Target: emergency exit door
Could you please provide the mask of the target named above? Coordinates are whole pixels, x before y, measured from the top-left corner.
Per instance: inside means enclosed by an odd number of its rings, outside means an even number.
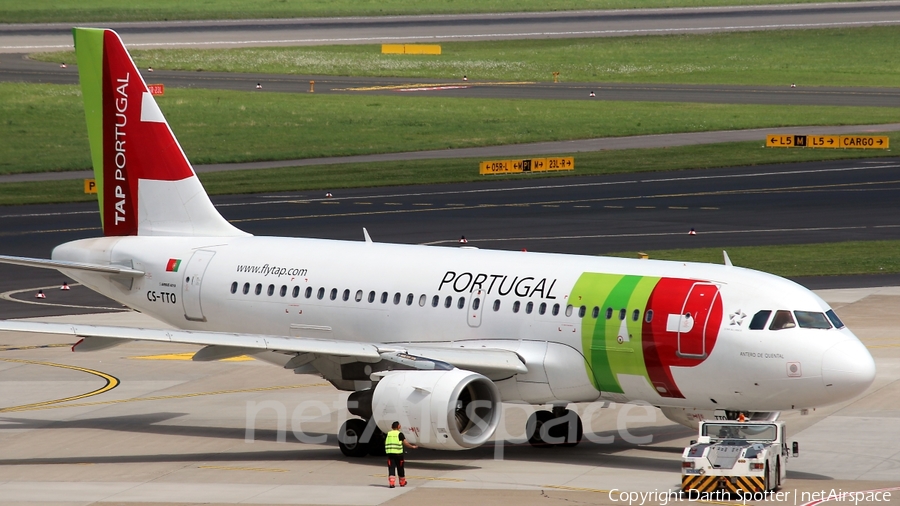
[[[201,292],[203,276],[215,252],[204,250],[196,250],[190,259],[183,275],[182,284],[182,300],[185,318],[190,321],[198,321],[205,322],[206,318],[203,313],[201,302]]]
[[[695,283],[691,288],[685,299],[678,324],[678,343],[677,356],[684,358],[705,359],[708,354],[706,339],[709,316],[714,304],[719,296],[718,286],[710,283]],[[717,333],[718,329],[708,329],[712,333]]]

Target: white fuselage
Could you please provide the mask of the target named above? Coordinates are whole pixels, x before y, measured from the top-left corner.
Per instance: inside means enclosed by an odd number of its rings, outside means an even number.
[[[826,313],[828,305],[805,288],[776,276],[736,267],[705,264],[374,243],[267,237],[129,237],[90,238],[56,247],[53,260],[125,265],[147,273],[140,279],[116,279],[79,270],[65,273],[104,295],[179,328],[380,343],[426,343],[430,345],[498,348],[516,351],[528,366],[528,373],[511,378],[495,378],[505,401],[525,401],[533,404],[590,401],[600,398],[622,401],[641,400],[658,406],[759,411],[773,411],[814,407],[851,398],[870,385],[875,367],[866,349],[848,328],[793,328],[749,330],[750,320],[762,310]]]

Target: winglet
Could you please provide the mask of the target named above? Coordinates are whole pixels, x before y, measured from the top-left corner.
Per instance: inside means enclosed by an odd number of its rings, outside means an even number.
[[[727,251],[723,250],[723,253],[725,266],[729,267],[733,267],[733,265],[727,253]]]
[[[363,228],[364,238],[366,243],[373,243],[373,242],[366,228],[364,226]]]

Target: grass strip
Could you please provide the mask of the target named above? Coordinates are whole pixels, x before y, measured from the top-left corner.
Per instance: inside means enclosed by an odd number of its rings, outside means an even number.
[[[887,123],[900,120],[900,115],[895,108],[865,107],[751,105],[633,102],[468,99],[436,97],[294,94],[274,94],[217,90],[171,89],[158,101],[190,160],[197,164],[280,160],[512,144],[592,138],[803,125],[837,125]],[[74,86],[0,82],[0,173],[39,172],[90,168],[90,159],[80,91]]]
[[[348,188],[483,181],[495,179],[528,179],[695,169],[839,159],[884,157],[884,151],[847,150],[785,149],[764,148],[762,141],[645,149],[615,150],[574,154],[577,169],[572,172],[538,173],[526,175],[478,176],[478,159],[419,160],[390,162],[328,165],[286,168],[203,173],[199,176],[209,194],[215,195],[312,190],[329,190]],[[0,184],[0,205],[11,205],[87,201],[95,200],[95,196],[83,194],[83,182],[79,180]],[[900,132],[889,133],[892,144],[900,143]]]
[[[723,264],[723,248],[727,251],[734,265],[763,271],[786,277],[847,275],[858,274],[884,274],[900,272],[900,256],[896,253],[900,247],[900,240],[888,241],[854,241],[831,243],[792,245],[656,250],[647,252],[651,259],[704,262]],[[611,254],[616,256],[636,258],[638,252],[624,252]]]
[[[357,45],[273,48],[138,50],[131,52],[140,67],[193,71],[197,70],[286,74],[412,77],[459,80],[465,74],[472,80],[527,81],[552,81],[552,73],[557,71],[564,82],[611,82],[709,84],[797,86],[900,87],[900,52],[895,50],[900,28],[892,26],[844,29],[793,30],[579,39],[550,39],[443,43],[441,56],[381,54],[378,45]],[[33,57],[48,61],[74,61],[74,52],[40,54]]]
[[[206,0],[202,2],[185,2],[178,0],[132,0],[128,2],[113,0],[80,0],[76,1],[34,0],[27,2],[0,0],[0,23],[128,21],[151,21],[210,19],[251,19],[270,18],[398,15],[554,11],[589,9],[621,9],[663,7],[699,7],[745,4],[743,0],[611,0],[555,0],[549,3],[542,0],[519,0],[513,4],[502,0],[456,0],[448,2],[439,2],[420,0],[332,0],[323,3],[306,0]],[[837,0],[755,0],[754,4],[775,4],[825,2]]]

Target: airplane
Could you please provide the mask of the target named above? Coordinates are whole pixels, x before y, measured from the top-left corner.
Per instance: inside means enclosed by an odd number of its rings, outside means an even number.
[[[169,330],[0,320],[0,330],[64,335],[79,339],[72,351],[90,352],[137,340],[200,345],[192,360],[207,362],[246,354],[294,372],[319,374],[339,390],[349,391],[348,410],[355,415],[338,430],[339,447],[346,456],[378,453],[378,438],[399,418],[411,442],[426,448],[457,450],[477,447],[489,441],[498,427],[503,402],[549,407],[535,411],[525,423],[530,443],[536,446],[574,446],[583,438],[583,423],[570,404],[598,402],[642,402],[657,407],[670,419],[690,427],[707,418],[776,419],[781,411],[809,409],[853,399],[871,386],[877,370],[869,352],[824,300],[797,283],[766,273],[734,266],[725,253],[723,265],[373,242],[366,230],[361,241],[253,236],[234,227],[215,209],[119,36],[109,29],[74,28],[74,37],[104,236],[59,244],[48,259],[1,256],[4,263],[55,269],[95,291],[176,328]]]

